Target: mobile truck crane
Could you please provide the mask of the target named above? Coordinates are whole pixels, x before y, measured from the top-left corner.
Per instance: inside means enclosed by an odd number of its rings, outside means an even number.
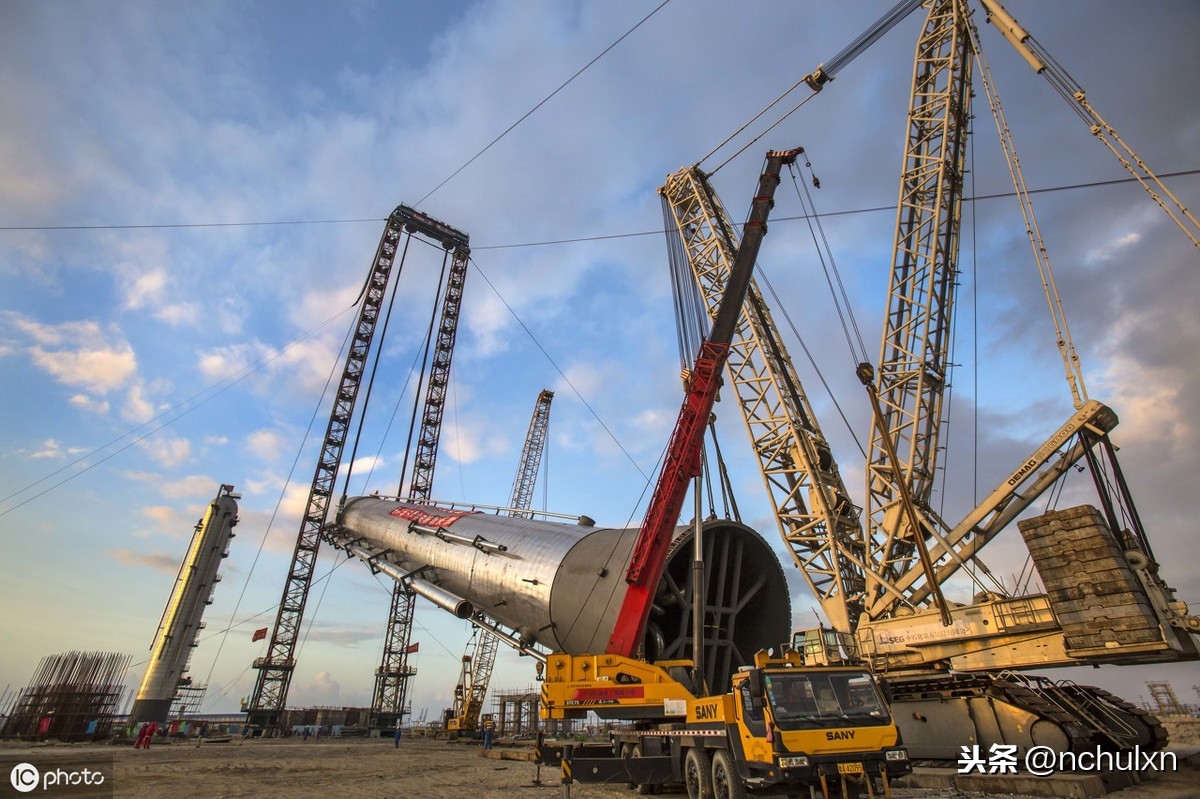
[[[604,655],[550,654],[541,670],[543,715],[550,718],[579,718],[594,709],[609,717],[640,719],[640,729],[613,735],[609,746],[563,749],[539,746],[541,764],[561,762],[565,781],[629,782],[648,794],[665,782],[683,782],[691,797],[739,797],[751,789],[763,793],[793,794],[818,788],[826,797],[836,787],[846,796],[863,785],[873,794],[876,779],[890,796],[889,779],[911,771],[894,722],[871,674],[861,666],[848,664],[820,635],[775,657],[764,651],[732,676],[731,691],[707,696],[686,677],[694,661],[644,662],[638,656],[653,596],[690,483],[701,473],[702,441],[733,340],[782,167],[793,162],[803,149],[769,152],[737,254],[708,337],[701,345],[688,378],[686,395],[624,578],[629,586]]]

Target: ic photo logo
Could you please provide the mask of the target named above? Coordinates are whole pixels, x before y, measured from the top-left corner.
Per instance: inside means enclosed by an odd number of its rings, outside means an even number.
[[[27,793],[36,789],[40,783],[41,777],[39,770],[31,764],[27,763],[19,763],[13,767],[10,773],[10,781],[13,788],[19,792],[23,793]]]
[[[55,788],[71,789],[81,786],[102,786],[105,782],[105,775],[100,769],[87,768],[68,770],[60,768],[44,771],[29,763],[21,762],[12,767],[9,778],[13,788],[20,793],[29,793],[36,790],[40,787],[43,792]]]

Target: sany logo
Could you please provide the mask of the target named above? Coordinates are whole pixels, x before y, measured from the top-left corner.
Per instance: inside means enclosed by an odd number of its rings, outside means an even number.
[[[13,767],[10,773],[10,782],[14,789],[22,793],[27,793],[37,788],[40,782],[40,771],[34,766],[27,763],[20,763]]]

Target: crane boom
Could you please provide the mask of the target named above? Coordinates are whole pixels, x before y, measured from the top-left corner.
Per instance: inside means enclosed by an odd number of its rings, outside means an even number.
[[[847,632],[862,611],[867,569],[861,560],[862,536],[858,508],[854,505],[762,293],[752,279],[743,306],[743,316],[731,344],[727,374],[747,428],[773,508],[779,532],[804,579],[833,626]],[[674,229],[667,235],[681,238],[682,252],[709,317],[713,317],[724,294],[739,246],[737,231],[704,172],[695,166],[672,173],[659,191]]]
[[[712,330],[697,354],[685,398],[666,452],[666,456],[630,559],[625,579],[629,585],[606,650],[610,654],[632,657],[640,643],[675,525],[679,517],[691,480],[700,474],[703,437],[719,387],[720,373],[728,359],[730,346],[761,243],[782,167],[793,162],[802,149],[768,152],[743,236],[721,305],[716,312]]]
[[[531,506],[535,483],[547,436],[549,415],[554,392],[544,388],[538,396],[523,447],[514,481],[510,503],[511,515],[516,517],[531,518],[532,514],[528,510]]]
[[[887,308],[878,366],[878,394],[883,416],[872,427],[868,457],[868,560],[880,579],[872,584],[867,610],[872,619],[884,615],[903,600],[880,587],[916,570],[920,549],[914,537],[927,535],[925,530],[911,530],[906,518],[898,482],[904,481],[917,509],[926,509],[933,492],[942,423],[942,398],[948,379],[948,360],[958,252],[963,179],[970,103],[971,49],[963,0],[934,0],[917,44]],[[896,461],[889,456],[888,440],[893,444]]]

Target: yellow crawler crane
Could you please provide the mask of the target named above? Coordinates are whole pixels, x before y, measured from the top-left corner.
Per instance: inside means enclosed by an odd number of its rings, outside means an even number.
[[[858,369],[873,403],[865,513],[851,500],[761,292],[752,281],[728,362],[728,383],[741,408],[784,542],[826,617],[837,630],[854,633],[853,645],[885,682],[909,751],[914,757],[954,760],[964,743],[1017,745],[1020,757],[1033,745],[1049,745],[1061,751],[1151,749],[1165,744],[1163,728],[1146,712],[1100,689],[1023,674],[1026,669],[1073,665],[1130,664],[1196,660],[1200,623],[1164,581],[1108,436],[1118,423],[1116,412],[1087,395],[1049,270],[1042,273],[1075,406],[1074,412],[959,522],[940,518],[931,502],[940,449],[955,291],[972,65],[979,59],[978,40],[965,0],[931,0],[917,46],[888,300],[877,370],[862,363]],[[671,175],[660,192],[710,319],[725,290],[739,245],[734,227],[698,165]],[[1011,596],[978,558],[980,549],[1016,522],[1047,590],[1045,594]],[[1087,505],[1016,521],[1078,464],[1085,465],[1097,484],[1097,508]],[[955,574],[970,576],[978,592],[968,605],[945,602],[940,587]],[[987,0],[988,13],[1011,41],[1033,41],[993,0]],[[901,3],[886,20],[889,26],[918,5]],[[810,83],[815,92],[825,83],[817,72]],[[1030,221],[1030,242],[1040,242]]]

